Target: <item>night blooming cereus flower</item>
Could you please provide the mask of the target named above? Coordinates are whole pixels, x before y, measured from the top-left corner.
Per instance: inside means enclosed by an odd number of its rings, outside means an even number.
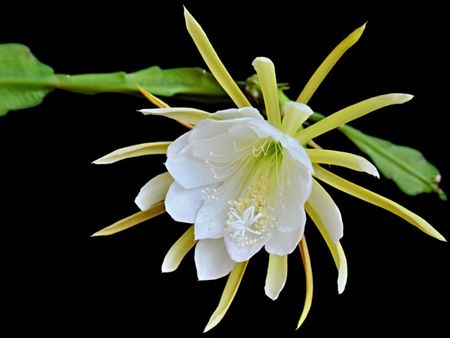
[[[109,235],[166,212],[176,221],[193,224],[169,250],[162,265],[162,272],[174,271],[188,252],[195,246],[195,262],[199,280],[210,280],[229,275],[222,297],[205,330],[209,330],[219,323],[233,300],[250,258],[263,248],[270,254],[265,286],[266,295],[275,300],[283,288],[287,277],[287,256],[299,246],[306,275],[306,294],[304,307],[297,327],[303,323],[310,309],[312,298],[312,270],[304,231],[307,213],[323,236],[338,269],[338,293],[343,292],[347,278],[347,262],[339,240],[343,235],[343,226],[340,211],[330,196],[318,181],[323,182],[358,198],[392,212],[431,236],[444,241],[443,237],[423,219],[395,202],[350,182],[323,168],[320,164],[336,165],[378,176],[377,169],[364,158],[348,153],[317,148],[312,140],[316,137],[375,110],[391,105],[404,103],[413,98],[407,94],[390,94],[374,97],[347,107],[305,128],[302,124],[314,113],[306,104],[336,62],[362,35],[365,25],[354,31],[336,47],[315,72],[296,101],[280,100],[273,62],[266,58],[258,56],[253,63],[262,91],[267,119],[251,104],[231,77],[217,55],[203,30],[191,15],[185,10],[187,29],[210,70],[237,107],[212,113],[192,108],[171,108],[159,99],[142,89],[143,93],[159,108],[142,110],[143,114],[160,115],[175,119],[192,129],[173,142],[153,142],[120,149],[94,162],[98,164],[112,163],[130,157],[153,154],[167,154],[166,167],[168,171],[153,178],[142,188],[135,201],[141,211],[98,232],[94,236]]]

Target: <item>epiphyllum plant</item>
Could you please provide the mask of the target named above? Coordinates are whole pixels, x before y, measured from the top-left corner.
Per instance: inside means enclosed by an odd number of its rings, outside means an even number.
[[[158,142],[142,144],[120,149],[94,162],[98,164],[105,164],[131,157],[153,154],[167,154],[166,172],[151,179],[140,191],[135,202],[142,211],[93,234],[97,236],[110,235],[168,211],[175,221],[193,224],[170,249],[162,264],[162,272],[174,271],[188,252],[195,246],[195,262],[199,280],[210,280],[229,275],[222,297],[205,330],[209,330],[219,323],[233,300],[250,259],[263,248],[270,254],[264,292],[272,299],[277,298],[285,283],[287,275],[287,256],[299,246],[306,276],[306,296],[303,310],[298,323],[298,327],[303,323],[311,307],[313,285],[312,270],[304,230],[307,213],[314,222],[327,244],[338,270],[338,293],[344,292],[347,276],[347,263],[340,241],[343,235],[343,226],[340,212],[333,200],[319,182],[323,182],[358,198],[392,212],[431,236],[443,241],[444,237],[423,219],[395,202],[348,181],[323,168],[321,164],[336,165],[378,176],[376,167],[360,156],[338,151],[321,149],[313,142],[314,138],[357,118],[384,107],[409,101],[413,96],[406,94],[387,94],[368,99],[345,108],[305,128],[303,124],[314,112],[306,105],[335,62],[362,36],[365,25],[354,31],[335,48],[313,75],[295,102],[287,100],[278,90],[273,62],[266,58],[258,57],[253,61],[263,95],[266,120],[259,110],[253,107],[233,80],[214,50],[202,28],[185,9],[187,28],[209,69],[237,107],[212,113],[192,108],[171,108],[159,99],[142,89],[143,93],[159,108],[142,110],[143,114],[161,115],[175,119],[192,129],[173,142]]]

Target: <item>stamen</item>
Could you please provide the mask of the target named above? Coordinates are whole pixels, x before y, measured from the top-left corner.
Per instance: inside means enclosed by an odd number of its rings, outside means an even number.
[[[264,143],[258,147],[253,146],[252,148],[252,152],[253,156],[258,157],[262,154],[265,155],[269,154],[268,153],[268,151],[272,141],[271,139],[266,139]]]
[[[218,200],[217,191],[215,188],[206,188],[201,191],[202,193],[203,200],[207,201],[214,200]]]

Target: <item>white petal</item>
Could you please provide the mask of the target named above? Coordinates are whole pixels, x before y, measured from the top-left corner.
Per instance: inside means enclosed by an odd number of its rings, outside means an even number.
[[[270,255],[268,267],[265,284],[265,292],[267,296],[273,300],[276,300],[284,287],[287,277],[287,256]]]
[[[260,250],[264,245],[267,241],[267,239],[262,239],[253,244],[243,245],[239,242],[232,238],[230,236],[226,231],[225,233],[225,243],[228,253],[233,261],[238,262],[243,262],[248,260]]]
[[[292,137],[288,135],[284,134],[279,130],[266,121],[262,121],[254,119],[250,119],[246,121],[250,128],[261,138],[271,138],[281,143],[283,147],[287,150],[292,159],[300,163],[307,169],[312,173],[313,169],[310,161],[305,149],[299,144],[297,140]]]
[[[194,151],[197,147],[201,148],[205,148],[205,143],[210,139],[219,135],[225,135],[228,131],[237,121],[214,121],[207,119],[200,122],[194,129],[178,139],[169,147],[166,165],[168,170],[177,183],[188,189],[215,183],[223,181],[223,178],[218,177],[214,171],[214,167],[209,165],[205,160],[194,156]],[[229,146],[233,146],[231,137],[229,142],[221,141]]]
[[[220,278],[229,274],[235,265],[235,262],[231,260],[226,250],[223,239],[205,239],[198,242],[195,249],[195,262],[197,270],[197,273],[199,280],[211,280]]]
[[[287,255],[293,252],[297,247],[304,232],[304,226],[292,232],[287,232],[275,231],[271,239],[266,243],[265,248],[266,251],[271,254],[281,256]]]
[[[283,166],[279,171],[284,173],[284,177],[280,177],[279,191],[275,197],[277,200],[278,204],[274,204],[274,216],[278,219],[279,225],[278,230],[284,232],[288,232],[303,228],[306,221],[306,216],[304,210],[304,204],[309,197],[312,183],[312,178],[310,173],[305,168],[286,156],[283,161]]]
[[[309,197],[308,201],[311,207],[317,214],[320,218],[322,222],[324,227],[330,236],[331,240],[335,242],[339,241],[339,239],[343,237],[343,223],[341,215],[339,209],[331,197],[323,187],[315,180],[313,180],[313,184],[310,197]]]
[[[169,145],[167,151],[167,158],[172,157],[177,155],[188,145],[189,141],[190,135],[193,131],[191,130],[182,135]]]
[[[217,186],[212,186],[206,187],[205,194],[205,200],[202,206],[198,212],[195,221],[195,239],[219,238],[224,236],[224,229],[227,216],[227,211],[229,207],[227,201],[233,200],[235,199],[236,187],[233,182],[229,182],[219,187]]]
[[[234,161],[236,161],[241,158],[248,155],[249,149],[254,142],[259,140],[253,132],[247,128],[231,128],[228,132],[220,134],[212,138],[196,141],[193,151],[194,156],[211,164],[213,168],[217,167],[218,169],[228,167],[223,165],[223,163],[232,165]]]
[[[205,188],[201,187],[192,189],[186,189],[177,183],[175,182],[171,184],[165,199],[165,204],[166,210],[169,214],[175,221],[189,223],[194,223],[198,211],[204,202],[202,190]]]
[[[174,156],[168,156],[165,166],[175,181],[185,188],[190,189],[202,186],[219,182],[220,180],[216,178],[214,172],[211,167],[207,165],[204,161],[197,158],[192,155],[193,144],[191,143],[178,154]]]
[[[226,214],[226,208],[224,205],[225,203],[221,201],[205,201],[205,202],[197,214],[195,221],[195,237],[197,240],[201,239],[214,238],[218,238],[223,237],[224,233],[224,229]]]
[[[291,199],[283,206],[279,206],[275,212],[278,216],[279,224],[278,230],[282,232],[288,232],[295,231],[299,229],[303,229],[306,222],[306,215],[304,211],[304,203],[297,199]],[[301,194],[300,190],[298,193]]]
[[[143,186],[140,191],[135,200],[136,205],[142,210],[147,210],[153,205],[165,199],[168,190],[174,179],[167,172],[156,176]]]
[[[287,150],[292,159],[299,163],[311,174],[314,172],[310,159],[304,147],[303,147],[293,138],[289,136],[285,135],[284,140],[280,142]]]
[[[211,115],[226,119],[244,118],[243,117],[249,118],[253,118],[261,120],[264,120],[264,118],[256,108],[250,107],[244,107],[246,108],[235,109],[235,108],[218,111]]]
[[[280,140],[284,138],[284,134],[282,132],[267,121],[265,120],[249,119],[248,122],[249,127],[253,129],[260,138],[269,138],[269,137],[276,140]]]
[[[204,119],[197,124],[190,132],[189,140],[192,141],[204,139],[208,139],[212,137],[216,136],[222,133],[226,133],[229,129],[237,123],[236,119],[228,120],[220,120]]]

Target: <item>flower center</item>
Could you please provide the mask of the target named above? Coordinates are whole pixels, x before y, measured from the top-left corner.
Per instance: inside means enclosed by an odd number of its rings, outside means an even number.
[[[279,199],[278,195],[281,191],[280,179],[282,172],[283,148],[279,143],[269,138],[254,143],[246,148],[246,154],[240,159],[239,164],[235,163],[237,170],[234,172],[232,180],[238,182],[235,196],[238,197],[229,201],[225,230],[233,241],[240,246],[250,246],[270,236],[278,225],[277,219],[273,215],[273,206],[275,201]],[[240,148],[234,145],[235,151],[244,151],[244,148]]]
[[[220,225],[213,222],[214,210],[210,222],[224,227],[225,232],[232,241],[240,247],[251,246],[270,237],[279,224],[274,209],[283,206],[282,199],[284,185],[288,180],[289,171],[286,166],[284,148],[280,142],[269,137],[256,139],[235,140],[229,145],[215,147],[214,151],[210,149],[201,153],[205,162],[213,172],[214,178],[222,181],[221,185],[211,191],[208,187],[202,191],[204,199],[208,201],[223,198],[228,201],[228,206],[225,211],[225,225],[221,220]]]
[[[246,196],[228,202],[230,206],[228,210],[225,231],[229,234],[231,239],[236,242],[239,246],[247,246],[255,244],[271,234],[274,228],[277,226],[275,218],[270,213],[271,208],[267,204],[267,200],[265,191],[268,185],[261,183],[249,189]]]

